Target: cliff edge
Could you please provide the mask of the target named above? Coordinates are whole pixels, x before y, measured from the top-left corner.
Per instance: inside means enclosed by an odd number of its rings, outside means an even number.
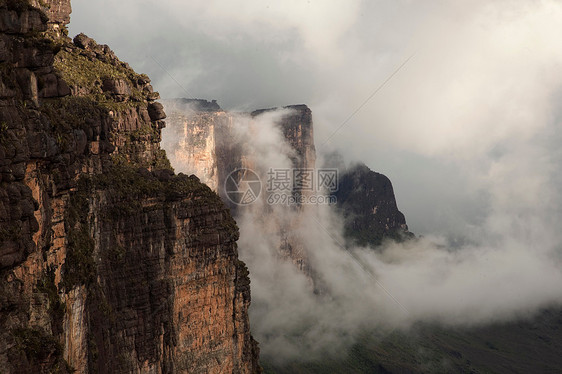
[[[414,238],[414,234],[409,232],[405,217],[398,209],[391,181],[384,175],[373,171],[363,164],[357,164],[341,172],[339,183],[339,189],[332,194],[337,198],[336,207],[344,219],[344,233],[347,240],[356,245],[377,247],[386,239],[401,241]]]
[[[165,114],[147,76],[136,73],[107,47],[82,34],[70,41],[66,29],[71,9],[69,0],[28,1],[2,0],[0,4],[0,218],[0,371],[8,373],[95,373],[258,372],[258,348],[250,333],[248,315],[250,296],[248,272],[237,253],[238,228],[221,199],[194,176],[175,175],[160,144]]]

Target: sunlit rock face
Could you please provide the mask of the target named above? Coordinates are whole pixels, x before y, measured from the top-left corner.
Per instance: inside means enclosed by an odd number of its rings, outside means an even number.
[[[214,102],[208,102],[204,100],[185,100],[178,100],[166,101],[167,110],[170,114],[168,120],[169,128],[164,132],[163,143],[167,149],[168,155],[175,169],[184,173],[194,174],[215,191],[219,193],[219,166],[222,170],[226,166],[218,162],[224,150],[232,127],[233,115],[225,112]],[[232,153],[224,156],[233,157]],[[238,154],[236,158],[242,158]]]
[[[126,373],[227,372],[258,373],[258,346],[251,336],[247,312],[250,302],[248,271],[237,254],[238,229],[226,206],[215,193],[196,178],[174,174],[159,143],[165,114],[146,75],[138,74],[115,56],[111,49],[82,34],[71,40],[65,36],[70,13],[70,1],[16,1],[0,2],[0,216],[0,373]]]
[[[309,275],[310,270],[305,247],[293,229],[295,225],[299,225],[298,212],[306,208],[298,203],[284,209],[297,212],[291,214],[292,219],[279,219],[279,210],[263,204],[267,196],[266,188],[268,167],[278,168],[280,164],[261,165],[260,150],[253,136],[259,136],[260,126],[265,126],[260,116],[282,110],[283,114],[275,118],[270,131],[278,132],[279,137],[277,141],[286,143],[287,147],[286,163],[281,163],[283,170],[287,169],[291,173],[293,169],[314,169],[316,156],[314,147],[312,113],[306,105],[298,105],[260,110],[249,113],[235,113],[223,111],[214,101],[181,99],[165,101],[166,109],[169,115],[163,137],[163,143],[169,155],[172,164],[177,171],[195,175],[220,195],[230,208],[235,216],[251,209],[259,209],[265,224],[263,228],[278,239],[279,255],[294,263],[299,269]],[[232,202],[228,195],[227,177],[235,170],[250,169],[259,173],[262,183],[261,203],[256,206],[241,206]],[[297,186],[288,191],[290,196],[309,195],[311,192]]]
[[[260,230],[277,239],[278,254],[282,258],[291,262],[314,281],[307,248],[300,228],[310,217],[306,214],[318,208],[312,204],[301,204],[297,198],[306,198],[319,192],[295,183],[292,170],[310,170],[317,173],[312,113],[306,105],[294,105],[281,108],[262,109],[247,113],[235,113],[222,110],[214,101],[177,99],[164,102],[169,115],[163,137],[163,143],[176,170],[195,175],[217,192],[229,206],[237,219],[251,216],[253,221],[261,221]],[[345,233],[350,245],[379,246],[384,239],[402,239],[410,237],[403,214],[398,210],[390,181],[382,175],[371,171],[365,166],[346,169],[343,162],[333,166],[327,161],[328,169],[338,169],[336,191],[327,192],[337,202],[335,211],[345,220]],[[262,193],[259,201],[251,205],[233,204],[225,188],[229,174],[238,169],[251,169],[257,171],[262,181]],[[288,206],[280,206],[268,203],[272,191],[268,191],[268,174],[280,165],[289,172],[291,188],[288,194],[298,202]],[[271,157],[274,152],[282,153],[279,157]]]

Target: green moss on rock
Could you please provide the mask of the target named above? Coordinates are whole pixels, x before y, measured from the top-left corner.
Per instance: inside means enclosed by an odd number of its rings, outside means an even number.
[[[65,305],[61,300],[58,293],[58,289],[55,284],[55,273],[54,268],[49,268],[39,280],[36,285],[36,289],[38,292],[46,294],[49,302],[49,315],[52,321],[51,326],[53,333],[57,334],[62,332],[62,323],[66,309]]]
[[[138,86],[137,82],[144,80],[143,76],[136,73],[126,65],[117,60],[112,63],[110,58],[106,58],[93,52],[80,49],[71,45],[67,45],[55,55],[54,66],[67,84],[81,89],[95,100],[101,104],[110,108],[117,104],[117,110],[124,106],[134,106],[146,100],[145,96]],[[112,96],[110,92],[104,92],[103,87],[106,80],[120,80],[125,81],[130,90],[124,99],[116,101]]]
[[[11,331],[15,342],[15,346],[11,348],[9,353],[13,358],[18,357],[19,361],[13,360],[15,366],[22,365],[28,370],[32,368],[36,368],[42,371],[32,371],[35,372],[64,373],[72,373],[74,371],[63,358],[63,350],[61,345],[52,335],[48,334],[41,330],[29,328],[18,328]],[[30,365],[25,365],[25,360]],[[20,372],[16,368],[16,372]]]
[[[68,234],[67,251],[65,262],[62,269],[63,278],[62,283],[63,287],[68,291],[77,285],[89,285],[95,281],[96,267],[93,255],[94,247],[95,243],[89,229],[88,215],[89,209],[89,198],[91,190],[89,178],[83,176],[79,182],[77,191],[71,195],[65,218],[65,227]]]
[[[82,87],[101,87],[103,78],[127,79],[127,74],[125,70],[96,59],[90,59],[76,52],[70,52],[66,50],[62,50],[56,55],[54,66],[61,74],[64,80],[70,85]]]
[[[89,97],[67,96],[67,97],[45,100],[39,109],[43,116],[48,118],[55,132],[63,134],[67,133],[73,129],[81,129],[86,130],[89,126],[88,121],[102,113],[106,112],[104,108],[100,107],[96,101]]]

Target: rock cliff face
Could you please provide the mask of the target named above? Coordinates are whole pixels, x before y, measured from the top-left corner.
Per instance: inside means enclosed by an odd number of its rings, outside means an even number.
[[[159,143],[165,115],[148,78],[133,71],[108,48],[81,34],[72,41],[65,36],[71,2],[63,0],[32,1],[4,0],[0,2],[0,240],[0,373],[71,373],[135,373],[224,372],[247,373],[259,371],[257,345],[251,337],[247,312],[250,301],[248,271],[238,259],[236,244],[239,229],[219,197],[195,177],[174,174]]]
[[[224,172],[230,167],[234,170],[242,165],[239,162],[234,165],[225,165],[225,160],[220,159],[222,155],[228,155],[230,159],[242,160],[241,150],[236,151],[230,146],[236,142],[232,141],[232,130],[233,114],[223,111],[214,101],[179,99],[165,101],[166,108],[170,115],[168,122],[170,123],[164,139],[164,144],[167,148],[171,161],[175,166],[175,168],[184,172],[196,175],[213,190],[219,193],[224,183]]]
[[[261,156],[252,142],[251,135],[240,138],[236,130],[236,126],[244,126],[244,121],[258,121],[260,116],[278,110],[278,108],[264,109],[245,114],[225,112],[213,101],[179,99],[165,103],[170,116],[165,135],[165,146],[171,153],[172,164],[179,170],[185,170],[195,174],[216,191],[229,204],[228,199],[224,190],[225,178],[231,172],[239,168],[253,168]],[[414,236],[408,230],[404,216],[398,209],[390,180],[384,176],[369,170],[364,164],[345,170],[341,161],[337,165],[325,165],[339,170],[338,190],[331,195],[336,198],[336,210],[345,219],[345,235],[351,245],[378,246],[385,239],[403,240]],[[282,108],[288,111],[277,119],[275,125],[290,149],[288,153],[292,169],[314,169],[316,165],[316,155],[314,143],[312,112],[306,105],[294,105]],[[312,276],[306,249],[301,238],[295,235],[304,216],[302,212],[313,207],[300,204],[295,204],[281,212],[281,208],[263,207],[262,219],[271,223],[263,230],[273,230],[270,235],[279,236],[279,252],[282,257],[292,262],[305,273]],[[293,184],[292,196],[299,198],[313,193]],[[231,211],[236,215],[239,207],[230,203]],[[262,174],[262,185],[266,181]]]
[[[223,111],[214,101],[178,99],[164,102],[170,115],[163,143],[170,153],[171,162],[176,169],[195,174],[220,195],[236,217],[241,207],[231,202],[225,190],[225,181],[230,173],[241,168],[257,170],[258,157],[252,137],[252,126],[259,126],[258,116],[281,109],[287,112],[277,119],[275,126],[292,151],[289,156],[291,167],[295,169],[314,169],[316,158],[314,144],[312,114],[310,109],[305,105],[293,105],[281,108],[262,109],[249,113],[232,113]],[[279,237],[280,255],[294,263],[299,269],[308,274],[310,270],[305,249],[299,238],[295,236],[294,228],[300,224],[298,219],[279,219],[283,214],[270,209],[263,209],[263,219],[272,222],[267,229],[272,230],[271,234]],[[293,186],[289,194],[297,198],[312,193],[298,186]],[[266,171],[261,174],[263,196],[266,195]],[[296,202],[290,209],[303,210],[304,206]],[[247,126],[250,130],[246,129],[243,133],[238,132],[236,126]],[[269,165],[274,168],[279,165]],[[292,214],[293,218],[298,215]]]
[[[290,146],[295,152],[291,159],[294,168],[300,169],[315,168],[316,154],[314,143],[313,126],[312,111],[304,104],[287,106],[282,108],[290,110],[288,114],[281,117],[278,124],[284,138]],[[257,110],[252,112],[250,116],[255,117],[267,112],[278,110],[279,108]]]
[[[170,113],[164,143],[168,149],[172,163],[176,168],[196,175],[206,184],[226,199],[224,188],[225,180],[229,173],[239,168],[254,168],[256,155],[252,145],[252,140],[243,134],[238,133],[235,128],[243,122],[247,122],[265,113],[275,111],[281,108],[260,109],[249,114],[227,112],[222,110],[215,100],[211,101],[190,99],[165,100],[167,112]],[[292,105],[283,107],[288,113],[280,117],[276,124],[283,138],[294,152],[290,155],[292,167],[296,169],[314,169],[316,158],[313,133],[312,112],[306,105]],[[305,192],[296,188],[295,193],[300,194]],[[235,210],[237,206],[230,206]]]
[[[345,237],[354,244],[365,246],[379,246],[384,239],[391,239],[400,241],[415,237],[408,229],[404,215],[398,209],[391,181],[385,176],[370,170],[365,164],[358,164],[340,173],[339,188],[334,194],[337,199],[337,207],[345,220]]]
[[[288,106],[281,108],[290,111],[278,120],[277,124],[283,137],[293,152],[289,155],[292,168],[296,170],[314,170],[316,163],[316,153],[314,143],[312,111],[306,106],[301,104]],[[291,261],[299,270],[308,275],[314,284],[313,270],[309,262],[309,255],[301,237],[297,233],[299,226],[304,223],[300,222],[305,218],[301,213],[306,209],[314,207],[301,204],[301,199],[313,194],[313,191],[298,183],[293,178],[291,194],[294,198],[296,203],[291,207],[297,211],[290,215],[289,219],[279,221],[280,252],[281,256]],[[250,116],[256,117],[267,112],[278,110],[280,108],[273,108],[253,111]]]

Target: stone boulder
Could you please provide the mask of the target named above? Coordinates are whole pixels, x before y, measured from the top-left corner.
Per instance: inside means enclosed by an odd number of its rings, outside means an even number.
[[[166,118],[166,115],[162,104],[157,102],[154,102],[148,105],[148,112],[151,119],[153,121],[161,120]]]
[[[129,85],[125,79],[108,78],[103,80],[102,89],[105,92],[109,92],[118,95],[128,96],[131,95],[131,89]]]

